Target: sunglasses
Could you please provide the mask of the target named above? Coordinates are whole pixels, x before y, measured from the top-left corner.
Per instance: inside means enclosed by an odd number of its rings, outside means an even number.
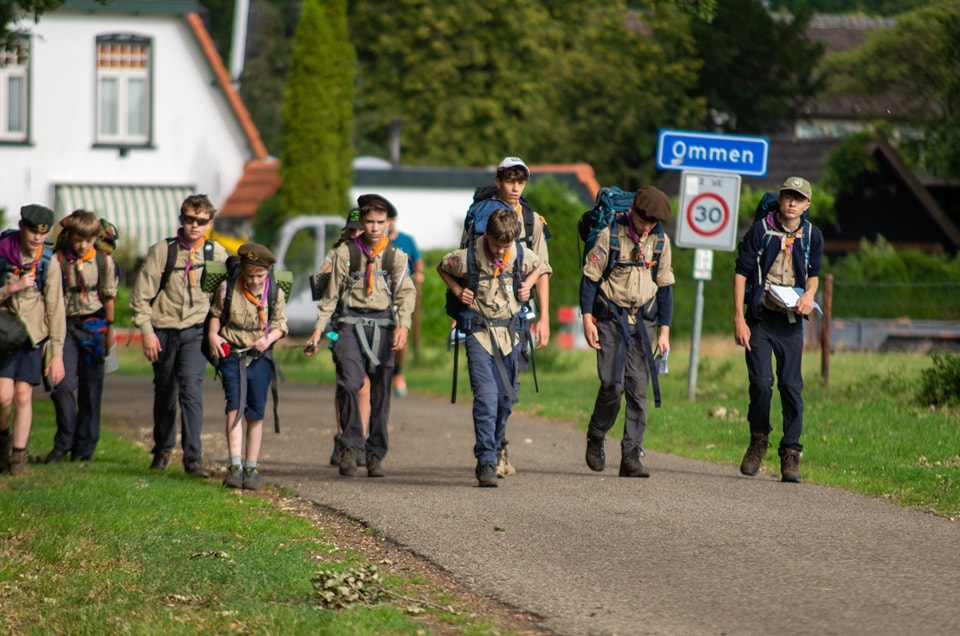
[[[210,218],[185,215],[181,215],[181,220],[184,225],[204,225],[208,224],[211,220]]]

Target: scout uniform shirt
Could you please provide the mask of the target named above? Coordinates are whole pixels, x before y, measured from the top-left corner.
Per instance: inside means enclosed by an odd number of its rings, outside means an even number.
[[[155,329],[173,329],[180,330],[190,327],[200,325],[204,322],[210,303],[208,295],[203,292],[200,284],[204,266],[203,248],[204,238],[192,249],[185,246],[177,239],[169,249],[177,249],[174,268],[163,290],[158,290],[161,277],[166,265],[168,249],[167,240],[161,241],[152,246],[137,278],[130,300],[133,324],[139,328],[143,336],[153,334]],[[213,259],[225,263],[227,256],[225,249],[218,243],[214,242]],[[150,305],[155,295],[157,299]]]
[[[761,298],[761,302],[764,308],[779,312],[787,312],[786,308],[782,304],[771,298],[769,291],[770,285],[779,285],[791,287],[796,287],[796,275],[791,252],[792,248],[803,249],[800,242],[803,225],[802,221],[796,231],[781,239],[782,246],[768,272],[764,284],[764,293]],[[777,215],[776,220],[777,228],[783,230]]]
[[[351,280],[349,239],[334,251],[330,283],[318,304],[316,329],[322,332],[340,303],[342,293],[346,292],[344,313],[370,313],[389,310],[395,311],[396,326],[410,328],[416,300],[416,290],[412,280],[407,274],[407,257],[398,247],[393,258],[393,271],[389,272],[393,287],[392,293],[387,287],[386,278],[382,273],[384,256],[389,247],[380,251],[373,260],[370,281],[366,278],[369,258],[361,252],[356,280]]]
[[[116,266],[111,256],[103,254],[104,263],[103,268],[104,280],[98,291],[100,272],[95,248],[91,248],[83,258],[76,256],[72,250],[58,252],[58,261],[62,262],[66,313],[67,317],[80,317],[95,314],[103,308],[102,298],[108,299],[117,297],[118,278]]]
[[[543,226],[546,222],[542,216],[535,212],[533,214],[534,218],[531,243],[530,247],[538,258],[541,265],[541,275],[545,274],[552,275],[552,269],[549,263],[549,258],[547,244],[543,234]],[[518,239],[526,246],[526,228],[523,220],[522,207],[522,203],[518,203],[514,208],[517,213],[520,226],[520,230]]]
[[[214,296],[211,314],[221,320],[220,336],[229,342],[234,349],[250,349],[256,341],[267,332],[264,323],[269,312],[268,302],[269,280],[265,283],[263,290],[257,294],[253,294],[254,299],[262,306],[259,307],[250,300],[244,292],[241,275],[233,285],[230,307],[230,316],[226,320],[222,314],[227,288],[227,281],[222,282]],[[288,330],[285,309],[285,296],[282,290],[277,290],[276,302],[268,326],[270,332],[279,331],[286,337]]]
[[[520,276],[520,280],[511,281],[516,257],[516,242],[511,248],[504,266],[498,278],[494,279],[495,267],[484,246],[484,240],[482,236],[477,239],[474,249],[474,255],[479,272],[478,286],[469,310],[484,318],[495,320],[509,319],[520,311],[521,307],[516,297],[516,289],[531,272],[542,264],[534,252],[521,243],[523,252]],[[457,278],[466,279],[468,275],[467,249],[463,248],[447,254],[441,261],[441,270]],[[494,327],[493,331],[499,349],[505,356],[519,343],[519,335],[515,333],[512,339],[508,327]],[[484,329],[473,334],[487,353],[493,355],[494,351],[488,331]]]
[[[3,309],[18,317],[24,324],[33,344],[36,345],[49,337],[49,354],[53,356],[62,355],[66,331],[66,319],[60,266],[56,258],[51,257],[44,275],[44,284],[42,292],[35,285],[11,295],[3,304]],[[19,269],[25,273],[32,268],[33,254],[26,255],[19,251],[22,265]],[[17,281],[21,276],[10,268],[2,282],[3,286]]]
[[[669,286],[675,284],[669,238],[665,233],[662,251],[659,256],[657,280],[651,279],[655,245],[658,239],[657,233],[653,231],[638,237],[639,243],[635,242],[629,226],[622,225],[618,229],[619,249],[618,263],[629,264],[625,267],[615,266],[607,280],[602,281],[599,290],[609,301],[628,310],[630,324],[634,323],[637,312],[654,297],[660,287]],[[599,233],[595,247],[587,254],[582,274],[593,282],[601,281],[607,265],[610,248],[610,227]]]

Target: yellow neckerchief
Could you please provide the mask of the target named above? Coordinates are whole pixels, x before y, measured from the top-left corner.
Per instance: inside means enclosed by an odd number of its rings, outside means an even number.
[[[371,296],[373,289],[373,263],[376,258],[389,244],[389,238],[385,235],[383,235],[377,245],[372,248],[368,247],[363,239],[363,234],[355,238],[355,243],[367,257],[367,263],[365,275],[366,289],[366,294]]]
[[[252,303],[257,309],[258,317],[262,327],[266,330],[267,326],[264,310],[264,306],[262,300],[258,300],[246,286],[244,279],[241,277],[239,281],[241,290],[248,301]],[[266,294],[266,284],[265,282],[263,293]]]

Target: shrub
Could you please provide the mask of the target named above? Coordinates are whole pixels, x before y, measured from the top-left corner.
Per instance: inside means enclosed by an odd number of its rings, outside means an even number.
[[[960,355],[945,353],[932,353],[933,368],[923,370],[918,399],[923,405],[942,406],[960,406]]]

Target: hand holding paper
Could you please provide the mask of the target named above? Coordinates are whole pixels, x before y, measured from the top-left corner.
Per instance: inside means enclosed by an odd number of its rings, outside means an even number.
[[[794,310],[801,296],[804,292],[803,288],[777,285],[771,285],[769,289],[771,293],[781,302],[786,309]],[[816,311],[822,315],[822,310],[818,303],[814,302],[813,306]]]

